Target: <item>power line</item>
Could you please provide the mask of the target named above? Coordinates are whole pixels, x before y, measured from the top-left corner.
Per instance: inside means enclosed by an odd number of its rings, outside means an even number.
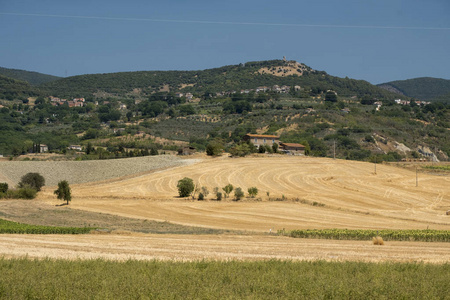
[[[420,27],[398,26],[361,25],[347,25],[325,24],[306,24],[284,23],[247,22],[240,22],[218,21],[196,20],[166,19],[140,18],[114,17],[91,16],[69,15],[43,14],[17,13],[7,12],[0,12],[1,15],[25,16],[40,17],[62,18],[83,19],[109,20],[118,21],[136,21],[153,22],[176,23],[210,24],[225,25],[234,25],[257,26],[267,26],[290,27],[299,27],[322,28],[364,29],[385,29],[408,30],[450,30],[450,27]]]

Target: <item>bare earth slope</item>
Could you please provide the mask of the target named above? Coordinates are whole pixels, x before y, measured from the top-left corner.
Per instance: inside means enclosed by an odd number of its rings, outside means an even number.
[[[381,229],[385,228],[404,229],[412,228],[423,229],[450,229],[450,218],[444,214],[450,207],[450,177],[419,174],[419,186],[416,187],[416,174],[408,170],[379,164],[375,175],[373,164],[368,163],[320,158],[278,156],[266,157],[205,159],[198,163],[125,178],[72,186],[73,192],[72,208],[115,214],[128,217],[166,221],[180,224],[215,228],[262,231],[303,228],[366,228]],[[258,188],[260,201],[195,201],[177,198],[177,181],[186,176],[191,178],[201,186],[207,186],[210,191],[215,187],[222,187],[229,183],[246,191],[250,187],[254,186]],[[47,188],[38,197],[50,203],[57,203],[51,189]],[[293,201],[268,201],[283,197],[290,199],[297,198],[307,203],[325,204],[325,206],[315,206]]]
[[[61,180],[67,180],[70,184],[83,183],[104,180],[145,172],[193,163],[196,160],[187,160],[174,156],[148,156],[142,157],[108,160],[76,161],[12,161],[0,162],[0,183],[2,179],[11,184],[17,184],[20,180],[22,176],[29,172],[37,172],[44,176],[47,186],[55,186]]]

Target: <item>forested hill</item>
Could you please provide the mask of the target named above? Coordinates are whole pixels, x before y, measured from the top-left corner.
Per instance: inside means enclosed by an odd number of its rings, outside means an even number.
[[[377,85],[380,87],[392,91],[397,91],[407,96],[416,98],[422,100],[435,100],[450,101],[450,80],[437,78],[427,77],[418,78],[405,80],[394,81],[381,84]]]
[[[130,93],[146,96],[154,92],[165,91],[175,92],[179,91],[200,94],[239,91],[243,89],[255,89],[262,86],[272,87],[273,85],[300,86],[305,90],[321,91],[334,90],[340,95],[361,97],[365,95],[382,99],[397,99],[399,95],[380,88],[365,81],[331,76],[322,71],[316,71],[305,65],[294,61],[271,60],[269,61],[261,61],[197,71],[146,71],[83,75],[65,78],[44,84],[40,87],[55,96],[66,97],[81,96],[85,97],[97,92],[104,92],[119,96],[123,96]]]
[[[24,81],[14,79],[0,75],[0,99],[5,99],[9,100],[18,99],[26,99],[27,97],[40,95],[39,94],[36,88],[35,88],[28,83]]]
[[[48,82],[57,80],[61,78],[56,76],[44,74],[36,72],[27,71],[15,69],[11,69],[0,67],[0,75],[19,80],[27,82],[32,85],[39,85]]]

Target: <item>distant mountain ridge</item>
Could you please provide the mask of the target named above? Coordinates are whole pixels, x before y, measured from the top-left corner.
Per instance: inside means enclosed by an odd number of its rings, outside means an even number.
[[[450,101],[450,80],[446,79],[427,77],[421,77],[412,79],[395,81],[379,84],[377,86],[392,92],[400,93],[409,97],[417,98],[417,99],[430,101],[431,100],[437,100]]]
[[[32,85],[36,86],[42,84],[60,79],[61,79],[61,77],[45,74],[37,72],[14,69],[11,69],[0,67],[0,75],[1,75],[18,80],[19,80],[27,82]]]
[[[115,95],[124,96],[133,94],[143,96],[148,96],[156,92],[175,92],[180,91],[200,94],[228,92],[254,89],[265,86],[269,87],[286,85],[290,87],[297,86],[311,90],[320,91],[335,90],[340,96],[353,97],[368,96],[383,99],[396,99],[399,95],[385,90],[373,85],[366,81],[332,76],[323,71],[317,71],[301,63],[295,61],[277,60],[269,60],[267,61],[257,61],[197,71],[143,71],[82,75],[64,78],[59,80],[46,83],[39,87],[43,90],[47,90],[55,96],[66,97],[75,97],[91,95],[98,92],[104,92]]]

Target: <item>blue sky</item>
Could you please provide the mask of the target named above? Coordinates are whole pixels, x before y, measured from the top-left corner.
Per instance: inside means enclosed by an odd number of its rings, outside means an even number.
[[[156,1],[108,1],[0,0],[0,66],[35,71],[58,76],[143,70],[197,70],[258,60],[280,59],[284,56],[291,60],[296,60],[318,70],[323,70],[334,76],[362,79],[375,84],[389,81],[427,76],[450,79],[450,1],[446,0],[362,0],[334,0],[298,1],[282,0],[200,1],[196,0]]]

